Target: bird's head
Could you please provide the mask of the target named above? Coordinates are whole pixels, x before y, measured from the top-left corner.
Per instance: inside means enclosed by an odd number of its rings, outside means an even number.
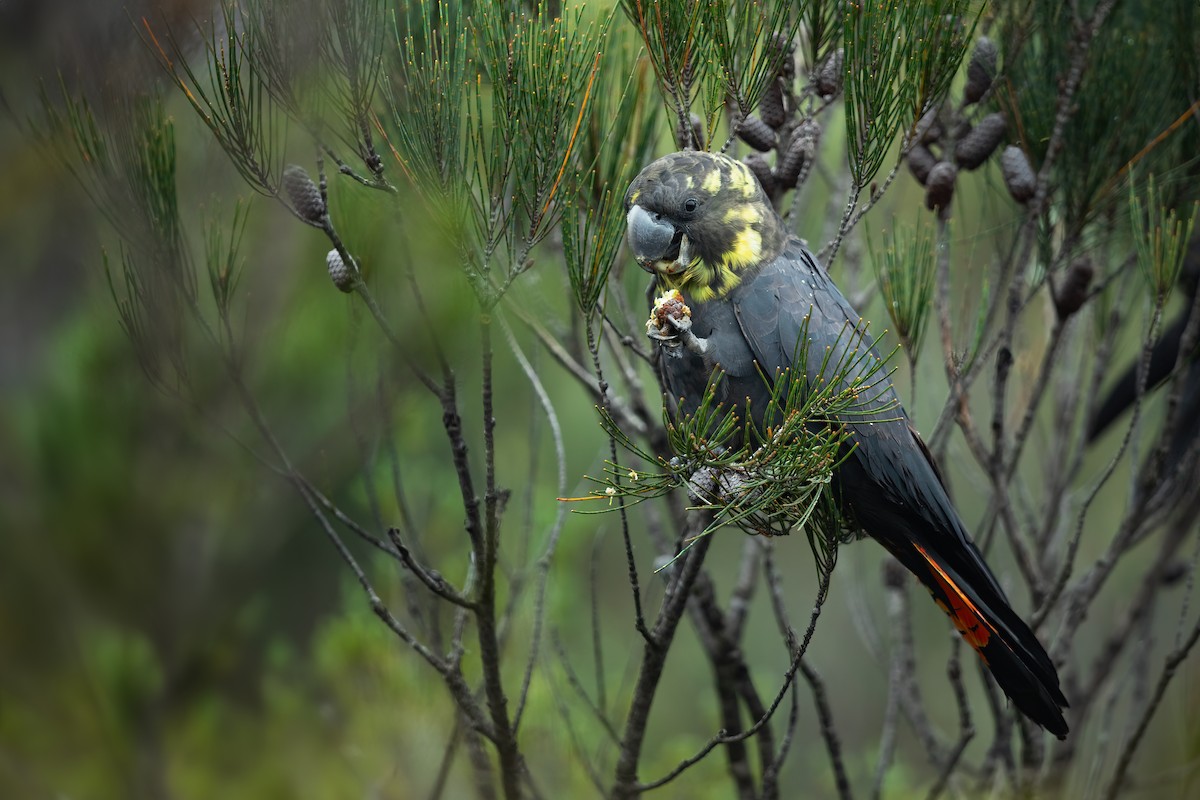
[[[660,284],[684,291],[692,300],[703,302],[724,296],[739,284],[743,276],[776,257],[786,237],[780,221],[756,178],[745,164],[724,155],[699,151],[682,151],[659,158],[643,169],[626,192],[627,240],[639,266],[656,276]]]

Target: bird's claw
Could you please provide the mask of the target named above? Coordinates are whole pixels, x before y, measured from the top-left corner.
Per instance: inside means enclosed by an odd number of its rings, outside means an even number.
[[[678,358],[682,356],[683,352],[683,344],[678,333],[665,334],[656,329],[651,330],[647,329],[647,336],[657,343],[663,353],[670,358]]]
[[[681,346],[698,355],[704,355],[708,349],[706,340],[698,337],[692,331],[691,310],[684,304],[682,296],[678,290],[670,290],[655,300],[654,306],[646,325],[647,335],[661,346],[671,358],[681,356]]]
[[[659,328],[648,329],[647,333],[650,338],[658,342],[671,357],[680,357],[682,347],[697,355],[704,355],[708,350],[708,340],[697,336],[692,331],[692,320],[687,317],[677,318],[672,316],[665,319],[675,329],[675,333],[665,333]]]
[[[681,336],[691,331],[692,325],[692,321],[690,316],[676,316],[672,315],[666,317],[666,322],[676,329],[677,333],[674,336]]]
[[[686,328],[680,332],[679,336],[684,346],[694,354],[704,356],[708,351],[708,340],[697,336],[691,332],[690,320]]]
[[[679,333],[664,333],[659,329],[656,328],[652,329],[648,328],[647,333],[648,337],[666,346],[680,346]]]

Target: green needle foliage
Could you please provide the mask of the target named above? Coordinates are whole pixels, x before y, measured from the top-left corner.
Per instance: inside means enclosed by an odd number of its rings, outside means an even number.
[[[266,196],[277,196],[283,164],[282,146],[286,134],[284,117],[272,101],[265,83],[255,74],[245,35],[238,33],[241,27],[237,3],[232,0],[222,0],[223,25],[220,30],[215,25],[205,43],[208,72],[203,78],[194,70],[179,41],[169,27],[157,32],[153,23],[143,18],[141,33],[146,44],[174,83],[185,96],[238,171],[252,188]]]
[[[113,96],[104,98],[102,114],[97,112],[86,97],[72,95],[62,83],[61,97],[54,101],[43,86],[40,92],[44,120],[30,125],[36,138],[60,159],[104,215],[125,238],[151,250],[169,266],[178,264],[184,256],[176,184],[176,156],[174,124],[165,113],[158,98]],[[185,274],[176,271],[186,290],[195,287]],[[63,158],[61,145],[65,143],[67,158]]]
[[[468,250],[470,210],[465,177],[468,171],[466,110],[468,94],[479,90],[476,83],[468,78],[469,41],[459,4],[424,0],[407,8],[406,15],[395,20],[396,40],[389,59],[391,79],[383,84],[393,154],[410,187],[433,212],[432,218],[448,241],[459,243],[465,254]]]
[[[689,115],[699,92],[704,88],[704,96],[711,100],[714,96],[711,85],[711,39],[703,29],[705,21],[702,3],[690,0],[683,2],[650,2],[646,0],[622,0],[621,7],[643,40],[647,56],[654,69],[657,80],[668,109],[681,123],[690,126]],[[710,133],[715,121],[716,110],[709,101],[705,106]]]
[[[373,147],[372,110],[376,90],[379,84],[383,62],[381,56],[387,36],[384,0],[328,0],[325,7],[328,23],[322,27],[324,34],[321,41],[323,59],[332,66],[337,79],[332,84],[332,103],[336,118],[347,128],[342,139],[355,147],[360,158],[378,175],[382,168]]]
[[[180,255],[182,235],[176,184],[176,152],[174,123],[165,116],[161,104],[155,100],[143,99],[134,102],[131,108],[132,118],[124,134],[115,140],[118,160],[129,170],[128,185],[134,195],[142,217],[152,225],[158,242],[172,254]]]
[[[925,113],[941,103],[970,43],[976,21],[968,3],[961,0],[934,0],[930,2],[908,2],[900,0],[848,4],[844,15],[846,124],[850,172],[856,186],[865,187],[880,170],[898,134],[907,128],[910,132]]]
[[[202,303],[197,267],[186,236],[186,223],[179,204],[176,128],[158,96],[104,96],[101,111],[96,111],[86,98],[73,96],[64,87],[61,101],[55,102],[42,90],[44,121],[34,132],[47,146],[66,138],[72,146],[56,152],[122,238],[116,260],[105,250],[102,258],[108,286],[122,328],[145,375],[156,388],[169,395],[185,398],[191,386],[195,343],[231,345],[232,328],[211,322],[211,309]],[[205,260],[216,311],[226,320],[238,281],[237,248],[249,209],[238,202],[233,217],[232,233],[227,246],[220,230],[229,223],[210,224],[206,239]]]
[[[97,114],[86,98],[73,96],[63,87],[62,103],[53,102],[43,88],[41,95],[45,121],[33,131],[48,148],[65,139],[71,143],[63,161],[96,205],[120,233],[125,244],[121,252],[123,291],[118,292],[111,272],[108,277],[124,327],[138,346],[139,359],[148,372],[157,370],[148,354],[163,348],[182,376],[185,372],[180,327],[182,310],[199,308],[197,276],[186,245],[178,201],[175,128],[158,98],[106,97],[103,117]],[[159,386],[171,385],[171,381],[155,380]]]
[[[1193,204],[1192,208],[1181,216],[1175,207],[1170,207],[1154,177],[1150,176],[1146,183],[1144,199],[1131,189],[1129,201],[1129,209],[1133,239],[1137,252],[1137,261],[1153,293],[1154,299],[1160,305],[1165,303],[1176,284],[1190,240],[1196,214],[1200,209],[1200,203]]]
[[[685,130],[690,129],[690,116],[696,103],[700,102],[701,117],[706,120],[707,141],[711,144],[721,111],[727,107],[735,123],[756,108],[768,86],[777,74],[788,50],[776,46],[776,41],[790,42],[797,34],[802,19],[792,3],[782,0],[755,3],[701,2],[694,0],[654,3],[641,0],[623,0],[621,6],[642,38],[649,59],[654,68],[667,108]]]
[[[842,12],[840,3],[833,0],[812,0],[804,4],[800,12],[803,22],[804,36],[808,65],[815,65],[823,63],[833,49],[842,45],[842,25],[838,18]]]
[[[273,0],[247,0],[242,6],[241,15],[247,39],[247,50],[255,73],[273,100],[290,118],[315,134],[320,135],[323,122],[315,107],[315,68],[322,62],[313,55],[323,52],[318,40],[322,33],[311,24],[321,10],[316,0],[296,0],[290,3],[280,3]]]
[[[484,3],[465,19],[454,4],[426,2],[417,5],[402,22],[408,28],[399,37],[396,77],[387,92],[397,158],[424,198],[437,209],[462,252],[465,270],[483,307],[491,307],[505,295],[513,280],[533,265],[531,250],[555,228],[579,185],[578,174],[597,168],[594,148],[587,154],[586,138],[605,124],[596,122],[598,97],[629,79],[628,60],[623,71],[607,62],[613,12],[596,22],[586,20],[582,7],[556,16],[544,2],[530,12],[517,13]],[[629,134],[634,118],[645,124],[645,114],[619,112],[608,131]],[[612,180],[624,175],[610,159],[601,177]],[[611,217],[609,210],[593,208],[591,213]],[[611,261],[612,245],[604,246],[604,257]]]
[[[593,313],[620,251],[625,232],[624,192],[642,166],[653,159],[657,123],[646,69],[639,69],[632,48],[610,45],[606,68],[597,75],[594,113],[589,115],[586,129],[581,132],[577,145],[580,169],[571,175],[571,187],[561,225],[563,249],[572,292],[577,306],[585,316]]]
[[[408,17],[400,21],[407,30],[397,34],[392,80],[386,84],[388,104],[401,166],[414,186],[427,200],[434,202],[458,183],[467,168],[463,119],[468,86],[467,69],[468,44],[458,4],[423,0],[408,10]]]
[[[61,105],[51,98],[45,86],[39,87],[39,97],[44,115],[44,122],[31,121],[31,126],[40,143],[50,152],[56,154],[62,139],[69,139],[68,148],[72,157],[65,161],[66,166],[101,210],[109,217],[113,211],[96,192],[112,192],[116,187],[115,181],[121,180],[109,144],[109,132],[101,129],[86,97],[75,97],[60,79]]]
[[[935,266],[932,232],[924,226],[900,227],[893,225],[892,232],[885,235],[882,250],[877,252],[868,236],[868,249],[879,289],[892,322],[910,363],[915,365],[919,355],[925,327],[932,306]]]
[[[242,34],[242,50],[253,75],[280,110],[318,142],[337,140],[362,161],[373,177],[359,181],[375,188],[391,189],[383,177],[384,163],[375,146],[375,98],[383,82],[385,46],[395,25],[382,0],[293,0],[240,0],[235,14]],[[337,158],[339,169],[349,175],[342,160]]]
[[[486,232],[485,240],[491,247],[509,215],[519,211],[520,238],[529,246],[545,237],[560,216],[568,171],[576,169],[575,156],[581,129],[593,109],[591,105],[601,67],[604,42],[613,18],[611,14],[598,23],[585,23],[581,7],[557,16],[542,2],[532,14],[505,13],[486,3],[479,7],[471,20],[484,76],[490,83],[490,108],[484,109],[482,90],[469,105],[480,204],[495,222]]]
[[[671,412],[665,403],[664,424],[674,458],[657,457],[622,432],[609,412],[601,410],[601,426],[625,449],[650,469],[608,462],[604,476],[592,479],[601,486],[590,497],[609,500],[620,497],[636,504],[684,486],[700,507],[716,512],[704,535],[726,525],[736,525],[751,533],[769,536],[787,535],[797,528],[805,529],[820,564],[832,564],[829,543],[838,540],[849,525],[838,517],[830,490],[833,472],[854,447],[849,421],[855,424],[893,419],[896,404],[877,399],[889,384],[888,359],[875,361],[869,347],[849,325],[842,333],[847,346],[837,342],[824,350],[819,360],[810,352],[806,320],[792,364],[814,364],[810,374],[785,368],[772,376],[760,375],[771,392],[762,418],[769,423],[762,429],[754,423],[750,408],[729,408],[715,401],[724,375],[716,372],[694,412]],[[605,508],[586,513],[606,513]]]
[[[239,253],[248,217],[248,206],[239,201],[235,205],[231,223],[213,218],[206,225],[205,258],[213,298],[223,319],[228,319],[232,300],[241,276],[242,265]]]
[[[757,106],[770,81],[779,74],[782,60],[788,56],[788,50],[775,46],[776,39],[787,42],[796,36],[801,18],[794,12],[795,4],[785,1],[751,3],[722,0],[705,4],[705,23],[703,30],[712,37],[712,52],[716,59],[715,68],[725,87],[734,114],[742,118]]]
[[[1083,77],[1063,123],[1063,147],[1055,154],[1051,184],[1061,198],[1065,235],[1077,239],[1087,224],[1102,218],[1128,197],[1122,179],[1135,163],[1158,175],[1165,184],[1194,181],[1196,155],[1200,150],[1200,132],[1194,122],[1196,86],[1200,84],[1200,50],[1191,38],[1199,11],[1194,0],[1130,0],[1116,3],[1105,25],[1098,29],[1081,72]],[[1045,160],[1047,143],[1061,113],[1058,85],[1044,76],[1071,74],[1075,38],[1072,5],[1046,0],[1024,4],[1003,4],[998,15],[1005,79],[999,100],[1010,109],[1010,117],[1036,169]]]

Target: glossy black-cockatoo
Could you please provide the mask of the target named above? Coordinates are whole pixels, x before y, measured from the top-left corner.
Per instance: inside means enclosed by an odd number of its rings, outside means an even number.
[[[698,407],[716,369],[724,375],[715,385],[722,408],[749,414],[760,431],[779,421],[764,418],[772,396],[771,380],[789,374],[812,385],[827,379],[870,385],[855,413],[831,421],[846,428],[852,446],[834,472],[833,489],[844,517],[880,543],[923,583],[963,636],[987,664],[1000,687],[1025,715],[1062,739],[1069,730],[1061,710],[1067,706],[1054,664],[1029,627],[1014,611],[955,510],[928,453],[901,407],[862,320],[800,240],[789,235],[748,166],[723,155],[687,150],[662,157],[643,169],[626,192],[627,241],[640,267],[653,274],[660,290],[679,290],[691,316],[671,316],[676,333],[664,337],[674,352],[659,359],[663,387],[685,412]],[[838,375],[821,374],[834,362],[844,367]]]

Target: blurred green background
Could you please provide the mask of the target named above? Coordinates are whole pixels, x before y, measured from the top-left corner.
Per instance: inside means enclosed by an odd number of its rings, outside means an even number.
[[[0,798],[156,798],[425,797],[454,728],[453,709],[435,675],[376,621],[360,590],[296,495],[254,456],[261,445],[213,353],[197,352],[194,378],[204,393],[194,408],[152,389],[118,323],[100,255],[119,247],[110,229],[60,165],[35,146],[18,125],[36,111],[36,83],[67,55],[71,81],[120,69],[131,22],[114,4],[14,2],[0,5],[0,76],[12,117],[0,125],[0,240],[5,255],[0,300]],[[337,502],[370,517],[366,469],[388,499],[385,462],[364,433],[391,425],[411,512],[432,562],[456,583],[464,580],[462,516],[436,404],[404,375],[385,368],[378,335],[357,304],[333,290],[324,271],[325,240],[273,203],[257,198],[243,243],[242,328],[253,390],[298,467]],[[464,318],[466,286],[415,204],[394,207],[344,181],[333,186],[333,211],[404,338],[427,360],[429,336],[406,305],[395,253],[409,254],[459,374],[470,434],[479,441],[473,327]],[[861,786],[873,772],[887,688],[887,665],[871,652],[872,631],[886,644],[879,547],[867,542],[844,550],[810,656],[826,680],[852,779]],[[549,582],[547,621],[575,668],[593,686],[590,581],[595,574],[611,712],[630,689],[640,654],[615,516],[569,518]],[[500,480],[521,499],[504,546],[509,556],[540,547],[558,504],[551,443],[534,410],[534,397],[511,357],[498,364]],[[717,728],[708,663],[685,625],[655,705],[643,777],[655,777],[697,749]],[[1200,677],[1194,658],[1185,663],[1137,759],[1138,797],[1196,797],[1200,742]],[[554,656],[539,663],[521,740],[542,789],[553,797],[593,793],[555,704],[572,695]],[[248,192],[180,98],[171,98],[181,153],[181,193],[198,238],[205,218],[229,219],[235,197]],[[568,495],[582,494],[608,454],[590,399],[523,339],[522,347],[538,363],[566,433]],[[995,174],[964,183],[955,225],[957,250],[985,260],[1014,224]],[[958,727],[944,672],[951,634],[942,615],[914,591],[920,679],[936,725],[949,738]],[[797,796],[830,796],[834,789],[808,694],[800,692],[800,733],[784,779]],[[814,568],[807,543],[797,536],[775,543],[794,623],[802,624],[812,604]],[[772,693],[789,660],[764,603],[751,612],[748,651],[764,693]],[[902,735],[888,797],[922,796],[932,776],[918,743]],[[929,427],[946,391],[941,366],[929,357],[915,382],[901,369],[902,394],[919,385],[913,419]],[[670,797],[727,797],[723,757],[718,753],[661,793]],[[948,451],[957,497],[968,521],[979,518],[984,487],[959,445]],[[921,193],[907,175],[871,218],[869,236],[893,218],[913,222]],[[1067,786],[1084,798],[1111,752],[1102,731],[1078,731],[1090,753]],[[1136,572],[1137,554],[1093,609],[1086,641],[1098,642]],[[729,589],[745,537],[725,530],[714,544],[708,562],[723,592]],[[814,244],[825,240],[831,187],[821,184],[807,194],[800,228]],[[519,289],[529,308],[566,309],[559,279],[533,272]],[[399,609],[405,600],[395,565],[356,548],[385,599]],[[613,758],[601,730],[576,709],[583,752],[608,776]],[[518,664],[530,639],[533,610],[528,600],[516,615],[508,654]],[[969,260],[956,266],[956,296],[974,304],[980,290]],[[977,727],[989,722],[973,659],[964,661]],[[660,594],[648,545],[638,552],[652,610]],[[1147,641],[1159,648],[1173,637],[1175,617],[1161,613]],[[1126,498],[1114,491],[1091,512],[1096,522],[1118,515]],[[1085,538],[1081,558],[1094,557],[1106,543],[1103,529]],[[373,394],[380,373],[393,403],[382,413]],[[469,791],[458,769],[445,796]],[[394,522],[399,507],[386,498],[379,517]],[[851,242],[845,259],[862,261],[862,242]],[[629,296],[638,298],[641,276],[627,274]],[[1043,328],[1023,330],[1034,353]],[[1037,361],[1015,367],[1027,383]],[[204,6],[180,3],[180,20]],[[877,297],[864,313],[882,315]]]

